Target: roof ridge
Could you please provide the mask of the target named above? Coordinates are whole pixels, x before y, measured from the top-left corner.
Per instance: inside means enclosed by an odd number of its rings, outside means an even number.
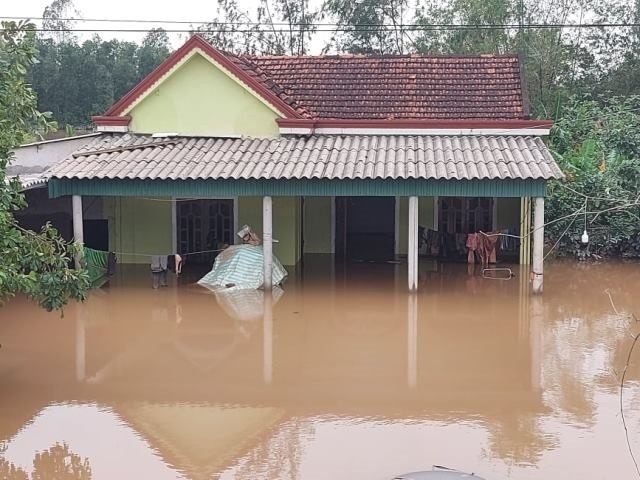
[[[308,55],[276,55],[230,54],[237,58],[248,59],[343,59],[376,59],[380,58],[397,59],[425,58],[444,59],[468,59],[501,58],[518,59],[518,53],[515,52],[511,53],[491,53],[469,54],[443,54],[421,53],[397,54],[330,54]]]
[[[242,62],[245,66],[250,68],[253,74],[261,80],[265,87],[274,92],[279,97],[302,115],[308,117],[312,117],[312,114],[298,103],[288,92],[286,88],[281,85],[269,74],[249,57],[245,55],[230,54],[225,52],[223,54],[228,57],[231,61]]]

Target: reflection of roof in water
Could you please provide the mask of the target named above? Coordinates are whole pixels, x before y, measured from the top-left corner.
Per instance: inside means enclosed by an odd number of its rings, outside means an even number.
[[[119,415],[147,440],[162,457],[164,461],[186,475],[191,480],[208,479],[224,469],[245,452],[259,442],[263,435],[279,422],[285,413],[281,409],[265,407],[244,407],[177,404],[171,405],[141,403],[117,406],[115,409]]]
[[[0,407],[2,414],[0,417],[0,453],[3,442],[7,441],[31,424],[39,412],[47,405],[47,401],[39,398],[30,402],[25,402],[22,396],[19,400],[4,399]]]

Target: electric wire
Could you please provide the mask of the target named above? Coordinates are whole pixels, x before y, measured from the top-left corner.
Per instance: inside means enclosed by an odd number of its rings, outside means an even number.
[[[515,23],[495,24],[457,24],[451,23],[421,24],[413,23],[396,26],[382,23],[364,23],[352,26],[336,23],[313,23],[257,22],[247,21],[243,22],[195,21],[134,19],[86,19],[69,17],[54,19],[58,21],[70,21],[92,23],[130,23],[180,25],[200,26],[195,30],[205,33],[226,33],[231,31],[223,28],[206,28],[207,25],[225,26],[234,27],[239,26],[244,28],[233,29],[233,33],[243,33],[256,32],[255,28],[265,28],[262,32],[289,33],[291,27],[302,28],[306,27],[310,32],[355,32],[360,33],[373,32],[379,29],[399,30],[403,32],[420,31],[448,31],[452,30],[465,31],[518,30],[523,28],[536,30],[577,29],[635,28],[640,27],[640,22],[565,23],[541,23],[519,24]],[[146,33],[149,29],[133,28],[50,28],[36,27],[35,31],[44,32],[81,32]],[[0,16],[0,20],[39,21],[48,20],[42,17],[14,16]],[[195,28],[171,28],[162,30],[168,33],[188,33],[193,32]]]

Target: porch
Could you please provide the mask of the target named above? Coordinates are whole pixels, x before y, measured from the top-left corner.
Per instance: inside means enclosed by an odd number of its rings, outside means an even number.
[[[109,224],[109,247],[125,263],[148,263],[148,255],[169,253],[198,254],[206,264],[218,245],[233,243],[239,226],[247,223],[262,235],[265,254],[265,278],[269,278],[271,251],[286,265],[296,266],[306,253],[331,254],[340,260],[381,261],[407,256],[409,291],[415,291],[418,281],[418,261],[420,254],[448,257],[461,256],[460,240],[469,233],[500,230],[513,239],[509,259],[528,265],[531,251],[530,240],[533,234],[534,291],[542,290],[542,247],[546,180],[563,176],[541,140],[530,137],[436,136],[314,136],[265,139],[232,139],[181,137],[163,138],[127,134],[103,135],[54,168],[49,185],[51,197],[73,195],[75,240],[82,242],[82,195],[103,197],[105,217]],[[424,246],[425,231],[434,232],[444,240],[439,251]],[[531,229],[531,197],[535,198],[536,228]]]

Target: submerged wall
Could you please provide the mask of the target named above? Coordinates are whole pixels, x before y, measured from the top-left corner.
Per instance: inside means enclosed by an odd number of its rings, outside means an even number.
[[[517,231],[519,229],[520,221],[520,210],[521,202],[520,198],[497,198],[497,221],[496,225],[498,230],[509,229],[513,229]]]
[[[301,213],[301,203],[299,197],[273,197],[273,238],[279,242],[274,244],[274,253],[283,265],[294,266],[300,261],[302,254],[302,247],[300,227]],[[262,197],[239,197],[238,202],[238,225],[248,224],[261,236],[263,231],[262,212]]]
[[[130,197],[105,197],[103,201],[105,218],[109,219],[109,247],[111,251],[141,254],[172,254],[172,205],[169,199],[147,200]],[[119,254],[118,262],[127,263],[149,264],[150,257],[142,255],[125,255]]]
[[[303,223],[304,253],[317,254],[332,254],[332,232],[334,228],[332,225],[332,209],[333,197],[304,197],[304,219]]]
[[[172,209],[170,199],[158,199],[163,201],[157,201],[125,197],[103,197],[104,217],[109,220],[109,247],[111,251],[134,253],[169,254],[172,249]],[[273,238],[279,241],[274,244],[274,253],[284,265],[295,266],[302,258],[304,241],[304,253],[330,254],[332,245],[332,197],[305,197],[304,202],[304,213],[301,199],[297,197],[273,197]],[[262,231],[262,197],[239,197],[238,202],[238,225],[249,224],[261,235]],[[520,221],[520,198],[499,198],[497,202],[497,229],[518,229]],[[407,255],[408,217],[408,199],[400,196],[397,200],[399,239],[395,253],[402,255]],[[434,197],[419,197],[419,225],[429,229],[434,227]],[[120,255],[119,262],[148,264],[149,258],[145,256]]]

